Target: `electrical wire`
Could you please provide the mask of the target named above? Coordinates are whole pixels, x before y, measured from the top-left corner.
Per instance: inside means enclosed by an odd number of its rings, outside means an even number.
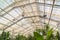
[[[53,0],[52,8],[51,11],[50,16],[48,21],[48,25],[49,25],[51,18],[53,10],[54,5],[55,1],[56,0]]]
[[[44,14],[43,17],[45,14],[45,0],[44,1]],[[44,25],[45,23],[45,16],[44,18]],[[45,28],[45,25],[44,26]]]

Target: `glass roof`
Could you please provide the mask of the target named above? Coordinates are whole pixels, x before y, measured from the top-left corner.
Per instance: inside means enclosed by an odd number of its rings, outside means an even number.
[[[0,0],[0,8],[3,9],[5,8],[14,2],[13,0]]]
[[[60,0],[55,0],[55,2],[53,6],[53,0],[46,0],[44,1],[44,0],[33,0],[33,1],[32,0],[0,0],[0,30],[3,30],[3,29],[7,31],[10,31],[11,33],[14,31],[14,34],[17,34],[17,33],[27,34],[27,33],[32,33],[32,31],[34,31],[36,29],[36,26],[37,28],[43,28],[44,27],[44,24],[48,23],[48,21],[51,27],[56,28],[58,23],[60,23]],[[46,17],[44,18],[44,15],[46,15]],[[49,18],[50,18],[50,22],[49,22]],[[50,15],[51,15],[51,18],[50,18]],[[54,7],[52,8],[52,6]],[[51,15],[52,12],[52,15]],[[53,9],[53,10],[52,10]],[[52,10],[52,11],[51,10]],[[44,13],[45,13],[45,14]]]

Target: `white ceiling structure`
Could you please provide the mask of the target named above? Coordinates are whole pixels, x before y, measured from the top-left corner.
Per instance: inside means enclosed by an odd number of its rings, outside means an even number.
[[[14,34],[15,36],[17,33],[20,33],[26,35],[32,33],[36,29],[36,26],[37,28],[43,28],[44,26],[42,25],[47,24],[49,22],[50,25],[51,25],[51,27],[56,28],[58,23],[60,23],[60,1],[59,0],[55,0],[54,6],[53,6],[53,0],[46,0],[44,1],[44,0],[0,0],[0,30],[3,30],[4,29],[5,31],[8,31]],[[43,16],[46,15],[46,18],[44,18]],[[51,18],[50,18],[50,15],[51,15]],[[50,21],[49,21],[49,18],[50,18]],[[54,7],[52,8],[52,6]],[[51,13],[53,14],[51,15]],[[52,9],[53,9],[53,10]],[[52,10],[52,11],[51,10]]]

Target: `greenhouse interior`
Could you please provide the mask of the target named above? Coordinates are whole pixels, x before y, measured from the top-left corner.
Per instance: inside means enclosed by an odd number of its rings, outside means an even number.
[[[0,0],[0,40],[60,40],[60,0]]]

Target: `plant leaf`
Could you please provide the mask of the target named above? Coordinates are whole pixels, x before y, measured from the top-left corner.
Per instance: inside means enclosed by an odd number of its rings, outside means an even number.
[[[36,39],[37,40],[44,40],[44,37],[38,33],[36,32],[34,32],[34,36]]]
[[[53,34],[53,29],[50,29],[47,33],[46,40],[50,40],[51,38],[52,32]]]

